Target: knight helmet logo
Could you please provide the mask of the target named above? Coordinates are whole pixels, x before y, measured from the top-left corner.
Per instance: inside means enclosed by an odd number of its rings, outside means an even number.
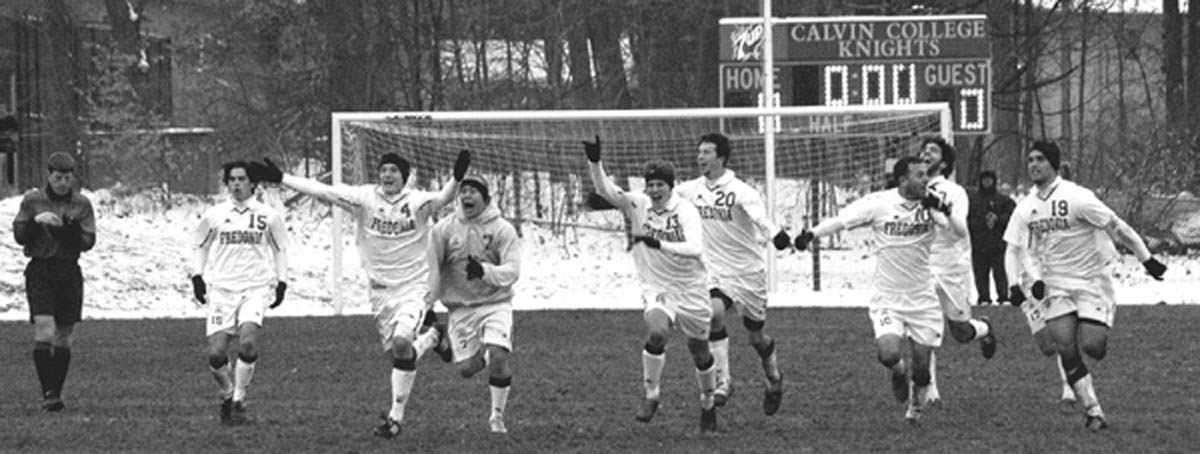
[[[757,24],[753,25],[737,25],[730,34],[732,53],[734,59],[741,61],[745,61],[753,59],[761,59],[764,40],[764,28],[762,24]]]

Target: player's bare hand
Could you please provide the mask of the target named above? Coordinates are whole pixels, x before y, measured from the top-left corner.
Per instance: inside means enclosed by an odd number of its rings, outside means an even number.
[[[466,271],[468,280],[482,278],[484,275],[484,270],[481,263],[473,256],[468,256],[468,263],[466,266]]]
[[[596,135],[594,142],[583,141],[586,156],[589,161],[593,163],[598,163],[601,159],[601,140],[599,135]]]
[[[1152,256],[1151,258],[1142,263],[1148,275],[1155,279],[1160,281],[1163,280],[1163,275],[1167,269],[1166,265],[1160,262]]]
[[[55,213],[46,211],[38,214],[34,217],[34,221],[40,224],[48,226],[57,227],[63,226],[63,220]]]
[[[471,150],[462,149],[459,153],[454,164],[453,175],[455,181],[461,181],[466,174],[469,168],[471,160]]]
[[[268,307],[273,309],[281,305],[285,297],[288,286],[285,281],[279,281],[275,288],[275,299],[273,303]]]
[[[201,305],[207,304],[206,295],[207,291],[206,284],[201,275],[192,275],[191,280],[193,288],[193,294],[196,301]]]

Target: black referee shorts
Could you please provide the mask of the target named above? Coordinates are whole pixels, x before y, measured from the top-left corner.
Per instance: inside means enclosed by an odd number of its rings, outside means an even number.
[[[81,320],[83,293],[83,280],[80,268],[76,260],[46,259],[35,259],[30,261],[25,270],[26,284],[26,294],[29,304],[30,321],[32,324],[35,315],[53,315],[56,323],[62,325],[75,324]]]

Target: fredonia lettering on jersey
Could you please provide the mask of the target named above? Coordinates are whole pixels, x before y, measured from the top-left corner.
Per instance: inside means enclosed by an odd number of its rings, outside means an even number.
[[[261,244],[264,236],[264,232],[251,230],[250,231],[242,230],[236,231],[221,231],[219,236],[221,244]]]
[[[892,236],[917,236],[925,234],[931,231],[933,224],[928,222],[917,223],[901,221],[889,221],[884,223],[883,230],[884,234]]]
[[[370,225],[370,229],[385,235],[395,235],[413,230],[415,229],[416,225],[415,221],[411,219],[393,220],[382,219],[374,217]]]
[[[729,207],[696,206],[702,219],[712,219],[726,221],[732,221],[732,213]]]
[[[1067,218],[1059,217],[1052,217],[1032,221],[1028,223],[1029,230],[1035,234],[1043,234],[1054,231],[1069,229],[1069,224]]]
[[[685,237],[681,229],[667,230],[658,229],[648,225],[643,225],[645,235],[662,241],[675,242],[685,242]]]

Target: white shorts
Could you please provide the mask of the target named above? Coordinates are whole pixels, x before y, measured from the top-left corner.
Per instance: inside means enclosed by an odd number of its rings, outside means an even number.
[[[1020,306],[1032,334],[1037,334],[1045,327],[1046,319],[1046,315],[1048,308],[1049,299],[1037,300],[1029,298]],[[1027,287],[1026,290],[1026,294],[1029,294]]]
[[[229,291],[214,287],[210,287],[207,294],[208,312],[206,319],[206,337],[222,332],[231,335],[237,334],[237,328],[245,323],[253,323],[262,327],[265,312],[269,305],[274,301],[275,295],[273,286],[269,285],[240,291]]]
[[[875,339],[890,334],[903,338],[907,337],[919,344],[932,347],[941,346],[944,326],[943,314],[935,296],[930,292],[918,294],[893,294],[877,292],[871,299],[869,313],[874,329]]]
[[[476,306],[464,306],[451,309],[449,313],[448,331],[455,363],[475,356],[484,345],[494,345],[512,351],[511,337],[513,325],[513,308],[510,302]]]
[[[971,319],[972,313],[970,304],[971,288],[974,284],[972,273],[957,273],[933,274],[936,292],[942,310],[946,319],[957,322],[964,322]]]
[[[375,322],[384,350],[391,350],[393,339],[397,337],[413,340],[427,310],[430,306],[424,301],[424,297],[428,290],[427,285],[421,284],[396,286],[392,287],[378,287],[372,286],[369,290],[369,298],[375,317]]]
[[[713,290],[718,290],[733,301],[733,306],[739,315],[746,319],[762,322],[766,320],[766,312],[768,301],[766,272],[757,272],[734,276],[710,276],[710,296]]]
[[[672,326],[677,326],[687,338],[707,341],[709,337],[712,314],[712,310],[707,293],[702,287],[684,292],[667,292],[651,289],[645,289],[642,293],[645,314],[653,310],[662,310],[667,314]]]
[[[1111,273],[1106,270],[1088,279],[1054,278],[1045,281],[1046,286],[1045,309],[1044,319],[1049,320],[1075,312],[1078,318],[1092,320],[1103,324],[1109,327],[1113,326],[1116,308],[1114,287]]]

